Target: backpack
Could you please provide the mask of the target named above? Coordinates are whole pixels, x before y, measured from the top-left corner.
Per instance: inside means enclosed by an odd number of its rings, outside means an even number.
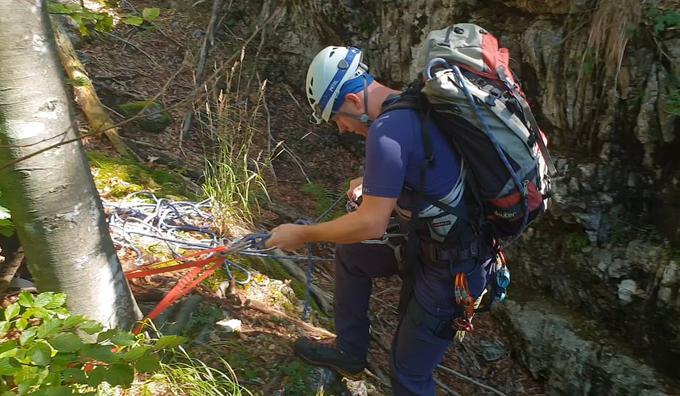
[[[434,247],[433,254],[425,254],[432,260],[441,256],[435,251],[450,240],[465,239],[466,229],[470,229],[475,239],[469,249],[460,251],[457,257],[466,252],[481,258],[482,238],[490,237],[497,257],[492,273],[494,280],[486,286],[492,290],[490,301],[482,308],[471,296],[466,275],[451,268],[454,279],[455,302],[463,308],[463,316],[452,319],[450,326],[459,340],[473,329],[471,321],[474,313],[489,309],[492,303],[505,299],[510,279],[503,248],[517,239],[526,228],[549,207],[550,179],[556,172],[546,146],[548,141],[538,126],[524,95],[510,70],[508,49],[499,47],[498,39],[476,24],[462,23],[429,33],[422,51],[423,72],[402,94],[384,102],[382,112],[403,108],[417,109],[423,118],[422,129],[425,160],[421,167],[420,189],[409,187],[421,201],[441,209],[439,215],[420,219],[412,213],[408,223],[407,258],[403,273],[404,285],[401,292],[399,310],[403,313],[412,291],[412,267],[417,261],[419,245]],[[461,159],[461,173],[465,179],[466,189],[474,198],[478,220],[469,218],[465,205],[454,207],[445,202],[428,199],[423,193],[425,169],[434,161],[431,139],[426,127],[428,119],[432,119],[451,144]],[[430,232],[426,239],[415,238],[419,224],[425,221]],[[467,226],[457,226],[446,218],[463,221]],[[435,230],[443,227],[449,232],[445,238]]]
[[[505,245],[513,241],[539,216],[548,208],[550,192],[550,177],[556,173],[546,146],[546,137],[539,128],[524,95],[510,70],[508,49],[499,47],[497,39],[481,27],[470,23],[462,23],[429,33],[422,51],[422,62],[425,66],[420,78],[413,82],[399,97],[384,106],[383,113],[398,108],[416,108],[432,119],[455,148],[466,168],[466,180],[481,210],[479,222],[489,231],[496,244]],[[431,145],[427,130],[423,128],[426,161],[432,161]]]

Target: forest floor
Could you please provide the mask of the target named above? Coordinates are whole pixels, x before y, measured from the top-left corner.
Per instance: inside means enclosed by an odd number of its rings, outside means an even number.
[[[179,171],[199,186],[206,158],[214,154],[215,140],[202,110],[189,134],[181,134],[181,124],[191,105],[187,100],[193,97],[198,108],[207,100],[198,96],[194,87],[193,74],[210,16],[210,2],[199,2],[182,10],[165,9],[162,4],[132,0],[122,4],[130,13],[148,6],[161,6],[161,14],[152,26],[135,27],[121,24],[111,33],[83,39],[78,47],[78,54],[103,103],[109,108],[115,120],[121,121],[115,110],[121,102],[155,98],[167,108],[174,121],[161,132],[148,132],[131,122],[120,129],[121,136],[154,148],[168,156],[142,155],[145,169]],[[300,86],[292,87],[274,78],[267,82],[255,124],[257,128],[251,152],[271,156],[272,146],[286,148],[263,171],[272,205],[262,205],[249,231],[264,230],[299,217],[314,218],[344,192],[348,180],[359,175],[362,158],[361,142],[340,135],[330,126],[310,125],[306,100]],[[231,365],[243,385],[255,394],[309,395],[309,374],[313,370],[293,356],[292,343],[297,336],[314,332],[299,322],[300,303],[288,308],[271,307],[286,311],[285,315],[276,315],[248,304],[262,279],[252,285],[236,287],[233,294],[222,298],[207,286],[196,289],[204,302],[242,321],[239,334],[209,335],[207,343]],[[436,369],[439,394],[480,395],[542,395],[543,388],[511,353],[512,347],[500,324],[489,313],[475,317],[475,331],[450,349],[441,365],[448,369]],[[374,340],[369,355],[371,374],[367,375],[364,385],[370,394],[389,395],[389,345],[397,323],[396,310],[400,280],[394,277],[375,280],[371,305]],[[276,55],[258,52],[255,38],[240,68],[238,99],[255,101],[262,79],[266,78],[266,59]],[[224,24],[217,28],[215,46],[210,50],[208,76],[234,53],[249,35],[246,23],[225,30]],[[148,309],[168,287],[173,278],[157,278],[133,284],[133,289],[143,309]],[[333,294],[333,264],[327,261],[317,264],[314,281],[321,289]],[[88,150],[116,157],[106,141],[90,138],[85,141]],[[332,315],[315,310],[311,324],[332,330]],[[285,285],[290,283],[281,272],[260,270],[264,275]],[[207,83],[220,86],[229,76],[230,65]],[[209,363],[220,364],[207,352],[196,346],[192,351]],[[316,255],[332,258],[332,246],[322,245],[315,250]],[[121,179],[110,179],[108,187],[99,186],[105,199],[108,192]],[[125,251],[120,256],[128,268],[134,265]],[[262,298],[265,303],[272,303],[271,298]]]

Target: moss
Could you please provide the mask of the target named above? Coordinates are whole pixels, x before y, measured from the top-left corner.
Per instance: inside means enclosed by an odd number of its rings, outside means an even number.
[[[589,246],[590,242],[587,237],[587,236],[582,233],[572,233],[565,236],[565,243],[568,249],[574,251],[579,251]]]
[[[188,192],[182,178],[172,171],[165,169],[148,169],[142,165],[130,159],[98,152],[88,152],[88,159],[93,170],[95,184],[100,191],[106,191],[109,196],[116,198],[122,198],[132,193],[144,190],[152,191],[158,196],[167,197],[180,200],[197,200],[196,196]]]
[[[295,279],[291,278],[290,274],[276,260],[268,258],[261,259],[256,257],[250,257],[245,259],[250,267],[269,277],[269,278],[281,280],[290,280],[290,286],[298,300],[304,301],[306,297],[306,284]],[[281,293],[277,293],[281,296],[272,296],[276,302],[280,303],[288,313],[296,312],[295,308],[290,302],[288,298]],[[311,308],[318,314],[323,314],[313,297],[311,300]],[[282,298],[279,302],[278,297]],[[284,299],[288,301],[287,305]]]
[[[141,113],[141,117],[135,120],[136,123],[144,129],[151,132],[163,132],[172,121],[170,114],[158,103],[151,101],[134,101],[119,105],[118,110],[125,116],[129,118]]]

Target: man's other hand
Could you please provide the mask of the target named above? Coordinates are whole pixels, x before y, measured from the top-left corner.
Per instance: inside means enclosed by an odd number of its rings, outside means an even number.
[[[348,198],[352,201],[357,201],[360,196],[361,198],[362,192],[363,177],[358,177],[356,178],[351,180],[349,184],[349,188],[347,192],[347,194]]]

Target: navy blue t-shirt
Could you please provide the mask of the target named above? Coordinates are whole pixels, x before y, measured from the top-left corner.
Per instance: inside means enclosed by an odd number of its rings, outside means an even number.
[[[413,198],[402,192],[404,183],[413,188],[420,188],[420,170],[424,160],[423,140],[421,130],[421,118],[416,111],[409,109],[400,109],[390,111],[378,117],[370,127],[366,143],[366,158],[362,194],[398,199],[400,206],[411,210]],[[415,281],[415,296],[424,308],[432,314],[445,316],[461,314],[461,308],[454,304],[453,276],[449,268],[430,266],[418,266],[414,269]],[[433,199],[440,199],[451,191],[459,178],[460,168],[460,160],[451,146],[434,123],[430,122],[428,126],[435,160],[433,166],[428,168],[425,177],[424,193]],[[474,259],[456,264],[456,271],[464,272],[468,277],[470,290],[474,298],[480,297],[488,277],[487,270],[488,262],[480,266]]]
[[[420,188],[420,172],[424,159],[423,140],[421,130],[421,117],[416,111],[409,109],[398,109],[387,112],[376,119],[370,127],[366,143],[366,160],[362,194],[390,198],[400,197],[400,205],[409,208],[408,197],[400,196],[405,183],[412,188]],[[451,191],[459,177],[460,161],[455,153],[435,124],[430,121],[428,130],[431,137],[435,161],[433,165],[427,169],[425,177],[424,194],[434,199],[441,198]]]

